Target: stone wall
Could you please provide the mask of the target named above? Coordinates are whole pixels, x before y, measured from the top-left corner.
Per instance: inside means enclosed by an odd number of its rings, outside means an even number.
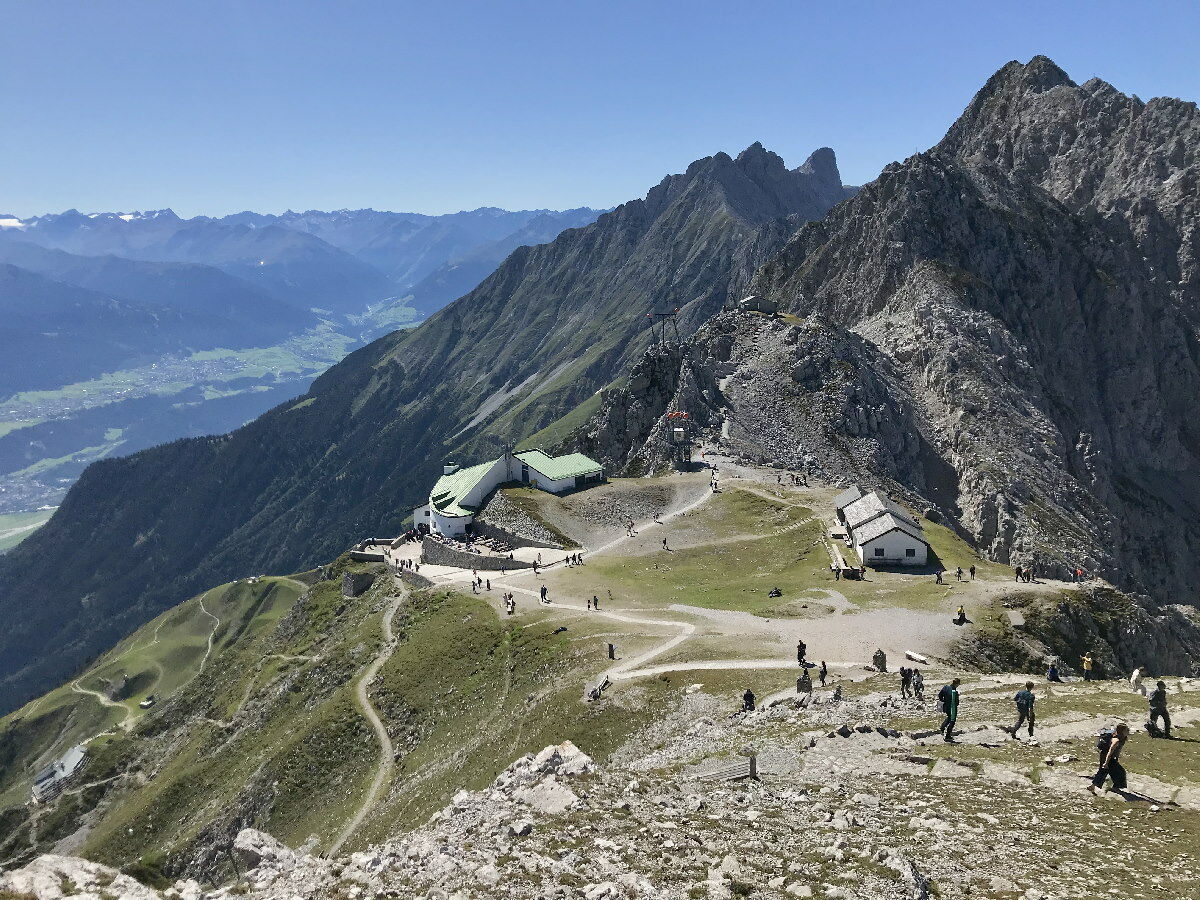
[[[377,575],[372,572],[348,572],[343,575],[342,582],[342,593],[344,597],[357,597],[369,590],[374,583]]]
[[[564,549],[552,532],[513,503],[500,491],[495,491],[473,523],[473,531],[479,536],[499,539],[507,542],[514,547],[534,547],[548,549]]]
[[[452,566],[460,568],[493,571],[503,569],[510,570],[532,568],[532,563],[478,554],[456,549],[427,536],[422,543],[422,564]]]

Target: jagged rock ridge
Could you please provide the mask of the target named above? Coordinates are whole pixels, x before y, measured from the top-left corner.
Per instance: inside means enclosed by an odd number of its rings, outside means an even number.
[[[1200,117],[1194,104],[1165,98],[1143,103],[1096,79],[1077,86],[1050,61],[1040,56],[1026,64],[1010,63],[993,76],[936,148],[896,164],[821,221],[808,224],[757,273],[753,287],[856,351],[847,363],[863,373],[848,390],[842,415],[800,415],[788,381],[767,370],[758,374],[762,406],[783,406],[773,423],[761,422],[741,436],[767,459],[823,465],[847,454],[830,450],[829,439],[851,451],[856,478],[871,470],[948,512],[993,559],[1063,571],[1077,565],[1166,603],[1194,597],[1200,586],[1200,563],[1192,550],[1200,536],[1200,431],[1192,406],[1200,388],[1198,196]],[[615,462],[655,455],[638,447],[663,398],[623,396],[611,403],[588,431]],[[820,345],[788,365],[828,366],[839,355]],[[703,370],[712,358],[716,333],[688,352]],[[881,435],[872,448],[859,447],[864,427]],[[871,382],[886,385],[886,402]]]

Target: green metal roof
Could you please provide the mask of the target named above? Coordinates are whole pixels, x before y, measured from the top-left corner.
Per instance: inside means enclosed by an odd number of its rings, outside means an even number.
[[[430,502],[441,513],[451,516],[470,516],[476,512],[476,508],[460,506],[459,499],[466,495],[482,480],[495,464],[495,459],[488,462],[469,467],[441,477],[436,483],[430,494]]]
[[[601,464],[580,453],[574,453],[558,457],[551,457],[539,450],[530,450],[515,454],[515,456],[550,480],[557,481],[602,471]]]

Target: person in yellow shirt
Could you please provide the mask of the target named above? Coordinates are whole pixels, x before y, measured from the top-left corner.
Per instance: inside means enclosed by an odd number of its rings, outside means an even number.
[[[1084,654],[1081,659],[1085,682],[1093,680],[1093,659],[1090,652]]]

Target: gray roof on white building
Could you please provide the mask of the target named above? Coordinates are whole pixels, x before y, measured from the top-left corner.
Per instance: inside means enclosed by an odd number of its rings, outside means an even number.
[[[924,538],[919,528],[915,528],[906,521],[895,516],[889,512],[879,515],[855,530],[854,537],[857,544],[862,546],[893,531],[899,531],[919,542],[929,546],[928,542]]]
[[[840,511],[863,496],[861,488],[857,484],[853,484],[835,497],[834,502],[835,509]]]
[[[874,491],[854,501],[843,509],[842,513],[848,527],[853,530],[861,527],[878,516],[887,513],[909,524],[910,528],[920,531],[922,527],[912,515],[889,499]]]

